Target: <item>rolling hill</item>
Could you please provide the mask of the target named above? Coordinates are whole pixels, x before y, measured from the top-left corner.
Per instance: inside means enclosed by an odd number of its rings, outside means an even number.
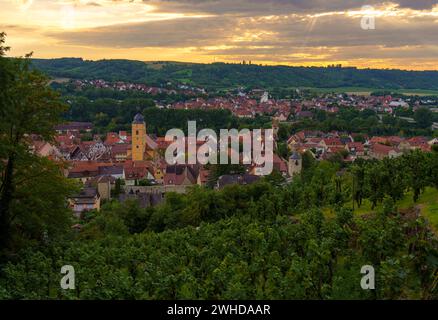
[[[438,90],[438,71],[415,71],[329,67],[301,67],[228,64],[223,63],[203,64],[172,62],[146,62],[127,60],[109,60],[89,61],[78,58],[61,58],[59,59],[33,59],[33,64],[38,68],[54,77],[86,79],[104,79],[108,81],[124,81],[153,84],[161,84],[168,81],[193,85],[213,89],[226,89],[241,86],[252,88],[292,88],[296,87],[329,88],[353,87],[397,90],[406,89]]]

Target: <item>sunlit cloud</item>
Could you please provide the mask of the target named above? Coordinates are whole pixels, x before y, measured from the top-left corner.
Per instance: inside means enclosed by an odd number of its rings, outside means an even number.
[[[34,0],[14,0],[15,3],[20,10],[24,11],[26,10],[32,5],[33,1]]]
[[[324,65],[334,63],[364,67],[425,68],[438,69],[438,39],[436,32],[438,25],[438,1],[424,0],[411,1],[399,0],[334,0],[330,1],[310,0],[223,0],[217,1],[193,0],[0,0],[0,30],[7,32],[12,55],[20,55],[33,50],[37,57],[79,56],[90,59],[119,58],[146,60],[176,60],[198,62],[211,62],[215,61],[234,62],[245,60],[267,64],[306,65]],[[363,31],[360,21],[363,17],[374,17],[377,23],[376,30]]]

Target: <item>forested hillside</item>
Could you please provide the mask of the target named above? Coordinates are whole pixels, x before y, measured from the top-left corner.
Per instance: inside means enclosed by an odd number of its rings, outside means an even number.
[[[54,77],[61,77],[87,79],[103,79],[109,81],[126,81],[153,84],[160,84],[170,81],[189,84],[209,88],[234,88],[238,86],[267,88],[296,87],[332,88],[339,87],[363,87],[381,89],[427,89],[434,90],[438,89],[438,71],[417,71],[381,70],[329,67],[331,68],[311,67],[266,66],[217,63],[211,64],[203,64],[164,62],[146,63],[138,61],[122,60],[110,60],[88,61],[77,58],[63,58],[61,59],[33,59],[33,65]]]

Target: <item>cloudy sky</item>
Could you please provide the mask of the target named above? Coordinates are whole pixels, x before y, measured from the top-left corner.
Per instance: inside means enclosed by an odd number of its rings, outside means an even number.
[[[207,63],[216,61],[231,62],[250,60],[254,63],[291,65],[324,65],[338,63],[345,65],[363,67],[417,69],[438,69],[438,0],[247,0],[0,0],[0,30],[7,33],[7,44],[12,47],[9,55],[22,55],[33,50],[35,57],[82,57],[87,59],[122,58],[147,61],[158,60],[190,61]]]

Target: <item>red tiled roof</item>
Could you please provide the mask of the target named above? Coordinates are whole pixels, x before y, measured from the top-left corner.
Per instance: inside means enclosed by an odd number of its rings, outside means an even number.
[[[358,142],[350,142],[352,143],[348,143],[347,146],[349,150],[354,149],[355,149],[356,152],[363,152],[364,150],[364,145],[362,143]]]
[[[338,138],[325,138],[327,139],[323,139],[324,143],[328,146],[343,146],[343,145],[342,141]]]
[[[144,167],[128,167],[130,168],[125,168],[125,176],[127,180],[129,180],[142,179],[146,177],[148,173],[148,168]]]
[[[373,144],[371,147],[372,152],[376,154],[387,155],[392,151],[398,151],[397,149],[391,146],[383,145],[384,144],[375,143],[377,144]]]
[[[164,184],[167,185],[182,185],[186,179],[186,177],[191,184],[195,184],[196,182],[196,175],[195,171],[192,167],[183,165],[173,165],[171,166],[167,166],[166,171],[166,173],[164,177]]]
[[[285,160],[281,159],[278,155],[274,153],[273,158],[273,167],[279,171],[282,172],[287,172],[288,170]]]
[[[116,144],[112,146],[111,151],[113,155],[118,154],[126,154],[130,146],[129,144]]]
[[[340,146],[332,146],[328,148],[327,152],[331,153],[335,154],[333,153],[338,153],[344,151],[346,151],[344,147]]]
[[[428,144],[428,140],[424,137],[413,137],[407,140],[407,142],[412,146],[418,146]]]
[[[109,145],[113,145],[118,143],[122,141],[121,140],[118,134],[113,132],[109,132],[106,137],[105,144]]]
[[[383,144],[387,143],[387,139],[388,138],[375,136],[371,138],[370,143],[373,144]]]

